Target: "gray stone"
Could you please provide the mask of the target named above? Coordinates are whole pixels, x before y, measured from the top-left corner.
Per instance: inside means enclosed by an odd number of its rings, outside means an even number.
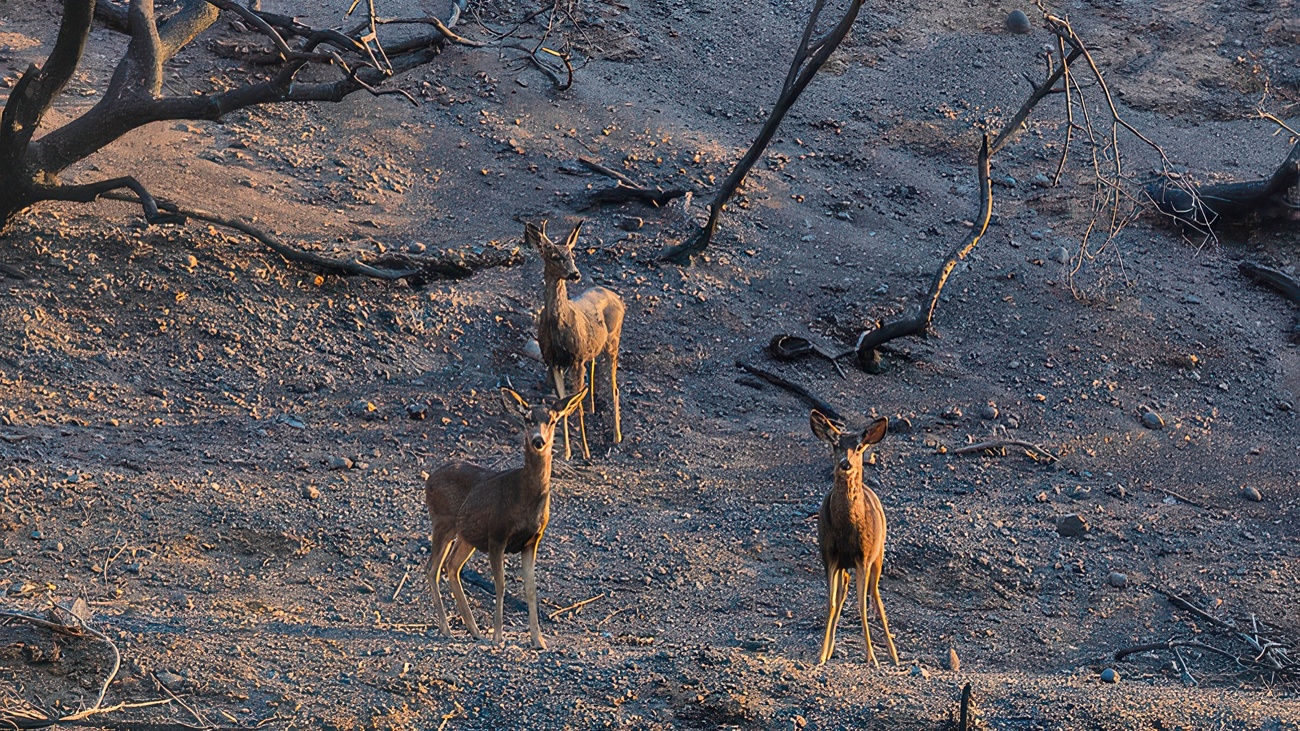
[[[1016,9],[1009,13],[1006,19],[1005,25],[1008,31],[1017,34],[1028,34],[1031,30],[1031,24],[1028,16],[1022,10]]]
[[[44,536],[43,532],[39,529],[34,529],[30,534],[30,538],[33,540],[43,540]]]
[[[318,488],[312,485],[308,485],[302,489],[302,495],[305,499],[314,500],[319,498],[321,494]]]
[[[332,457],[327,460],[327,468],[330,470],[344,470],[351,469],[354,464],[352,460],[346,457],[339,457]]]
[[[1128,578],[1126,574],[1119,572],[1111,572],[1107,578],[1108,583],[1113,587],[1118,588],[1125,588],[1128,584]]]
[[[930,679],[930,673],[924,668],[918,665],[914,665],[910,670],[910,674],[913,676],[920,677],[924,679]]]
[[[999,414],[999,410],[994,402],[991,401],[980,408],[980,417],[987,420],[994,420],[998,418]]]
[[[407,404],[406,411],[408,418],[419,421],[427,419],[428,408],[427,404],[417,403]]]
[[[1107,668],[1102,671],[1100,678],[1101,677],[1102,682],[1109,683],[1116,683],[1120,680],[1120,676],[1117,671],[1112,668]]]
[[[349,405],[348,410],[352,415],[364,418],[373,418],[378,408],[371,402],[364,399],[355,401]]]
[[[1156,411],[1145,411],[1141,418],[1143,425],[1150,429],[1163,429],[1165,425],[1163,418]]]
[[[1058,517],[1056,520],[1056,529],[1059,535],[1066,537],[1073,537],[1075,538],[1084,536],[1090,529],[1083,517],[1077,514],[1067,514]]]
[[[1067,264],[1070,260],[1070,253],[1064,246],[1058,247],[1054,254],[1054,260],[1061,264]]]
[[[169,598],[170,603],[179,607],[188,609],[193,607],[193,601],[183,592],[178,590],[170,593]]]
[[[1032,184],[1036,187],[1044,188],[1048,188],[1052,186],[1052,179],[1042,173],[1037,173],[1032,180]]]
[[[184,677],[166,670],[160,670],[154,674],[154,677],[163,685],[172,690],[179,689],[184,683]]]
[[[1241,491],[1242,497],[1253,502],[1261,502],[1263,499],[1261,492],[1256,488],[1252,486],[1244,486]]]

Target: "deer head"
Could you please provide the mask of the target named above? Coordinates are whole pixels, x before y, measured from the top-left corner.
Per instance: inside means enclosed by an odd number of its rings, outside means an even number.
[[[541,255],[544,263],[544,273],[549,280],[559,280],[576,282],[580,280],[581,275],[574,261],[573,251],[581,229],[582,221],[578,222],[563,243],[554,242],[546,235],[546,221],[539,227],[531,223],[525,223],[525,243],[537,249]]]
[[[847,433],[821,412],[814,409],[810,415],[810,426],[813,433],[817,438],[831,446],[832,455],[835,460],[835,478],[861,472],[863,454],[867,447],[882,440],[886,433],[888,422],[887,418],[879,418],[869,424],[857,438]]]
[[[550,451],[556,425],[561,419],[569,415],[581,406],[583,398],[587,394],[587,389],[572,395],[560,403],[555,405],[541,404],[532,407],[516,392],[508,388],[501,388],[501,397],[506,410],[520,417],[524,425],[524,437],[526,449],[534,453],[544,453]]]

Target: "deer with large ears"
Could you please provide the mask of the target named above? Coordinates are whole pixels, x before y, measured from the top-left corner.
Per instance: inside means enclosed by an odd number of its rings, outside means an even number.
[[[811,430],[816,437],[831,446],[835,460],[834,485],[823,501],[818,521],[820,551],[826,573],[829,591],[829,610],[819,663],[823,664],[833,655],[836,628],[849,588],[848,568],[852,567],[856,572],[858,597],[867,655],[874,666],[879,666],[872,645],[868,623],[868,594],[874,600],[892,661],[898,666],[899,660],[892,639],[878,585],[882,569],[886,531],[886,519],[880,500],[863,482],[863,453],[870,445],[878,443],[886,434],[888,422],[885,418],[876,419],[858,436],[847,434],[821,412],[813,410],[810,415]]]
[[[502,645],[505,580],[504,557],[508,553],[522,553],[524,579],[532,643],[534,648],[545,649],[538,618],[535,572],[537,546],[549,521],[553,439],[557,422],[582,406],[585,390],[579,391],[556,406],[543,405],[531,406],[512,390],[502,387],[501,396],[507,411],[520,417],[524,426],[524,466],[501,472],[462,462],[447,463],[433,472],[426,481],[425,499],[432,523],[430,558],[426,566],[426,577],[433,595],[439,628],[445,637],[451,635],[439,589],[441,573],[446,568],[458,610],[473,639],[483,639],[472,615],[460,579],[461,569],[476,549],[488,553],[496,591],[493,642]]]
[[[563,400],[568,393],[583,389],[590,374],[591,412],[595,410],[594,383],[597,357],[605,354],[609,362],[611,398],[613,402],[615,442],[622,442],[619,393],[617,375],[620,342],[625,306],[617,294],[604,287],[592,287],[571,301],[568,296],[567,283],[580,281],[581,275],[575,264],[573,252],[582,224],[578,223],[563,243],[554,242],[547,236],[544,221],[540,227],[525,223],[525,242],[539,250],[544,263],[545,301],[538,318],[538,345],[559,397]],[[586,433],[584,411],[578,411],[584,459],[590,457]],[[565,459],[571,458],[567,417],[564,424]]]

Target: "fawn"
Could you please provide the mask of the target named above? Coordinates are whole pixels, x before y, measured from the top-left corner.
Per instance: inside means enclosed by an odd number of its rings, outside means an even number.
[[[883,563],[886,523],[883,507],[874,492],[863,484],[863,453],[868,446],[879,442],[886,435],[888,419],[880,418],[869,424],[858,439],[846,434],[821,412],[813,410],[810,415],[811,430],[816,437],[832,447],[836,461],[834,472],[834,486],[822,502],[818,522],[820,551],[826,573],[829,590],[829,610],[819,663],[824,664],[833,654],[836,628],[849,588],[848,566],[856,571],[858,597],[867,654],[873,665],[879,666],[872,646],[868,624],[868,593],[874,600],[892,659],[896,666],[899,661],[892,639],[878,585]]]
[[[473,639],[482,640],[460,582],[461,569],[476,549],[488,552],[496,591],[493,641],[499,645],[503,643],[504,554],[522,552],[524,580],[533,648],[546,649],[538,621],[535,573],[536,549],[549,520],[553,438],[557,422],[582,406],[585,390],[577,392],[558,406],[530,406],[514,391],[503,387],[500,394],[507,411],[518,415],[524,423],[524,467],[500,472],[464,462],[447,463],[434,471],[426,481],[425,500],[432,524],[430,557],[426,567],[426,577],[433,595],[439,628],[446,638],[451,635],[439,589],[441,571],[446,568],[457,607]]]
[[[576,300],[569,300],[566,283],[579,281],[581,275],[574,262],[573,250],[583,223],[576,224],[562,245],[547,237],[544,221],[540,227],[525,223],[525,242],[538,250],[544,263],[545,302],[538,318],[538,344],[559,398],[564,399],[567,393],[584,388],[590,370],[591,412],[595,410],[594,384],[596,359],[601,355],[608,356],[614,415],[615,442],[622,442],[619,393],[617,378],[619,347],[625,307],[618,295],[604,287],[594,287],[584,292]],[[583,456],[590,459],[583,411],[579,411]],[[571,458],[567,417],[564,424],[565,459]],[[575,376],[577,382],[573,389],[568,389],[568,377]]]

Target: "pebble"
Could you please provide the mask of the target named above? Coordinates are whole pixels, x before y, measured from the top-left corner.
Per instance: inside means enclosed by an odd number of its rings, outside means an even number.
[[[174,591],[169,594],[169,602],[183,608],[193,608],[193,602],[183,591]]]
[[[352,460],[346,457],[339,457],[332,457],[327,460],[327,468],[330,470],[343,470],[352,469],[354,464]]]
[[[980,408],[980,417],[987,420],[994,420],[998,418],[999,411],[995,403],[991,401]]]
[[[185,679],[181,676],[166,670],[161,670],[153,674],[155,678],[163,685],[171,689],[176,689],[182,686]]]
[[[930,673],[926,669],[921,667],[918,665],[913,665],[909,673],[913,676],[920,677],[924,679],[930,679]]]
[[[1054,254],[1054,260],[1061,264],[1067,264],[1070,260],[1070,252],[1064,247],[1058,247]]]
[[[1016,9],[1008,14],[1005,24],[1008,31],[1018,34],[1028,34],[1031,30],[1031,26],[1029,18],[1022,10]]]
[[[1083,517],[1077,514],[1067,514],[1058,517],[1056,521],[1056,529],[1059,535],[1066,537],[1081,537],[1089,531],[1089,527]]]
[[[952,647],[950,647],[948,652],[947,663],[947,669],[953,672],[959,672],[961,665],[960,659],[956,650]]]
[[[129,573],[135,575],[139,575],[142,568],[142,564],[138,562],[126,563],[124,569]]]
[[[1105,668],[1101,674],[1101,680],[1106,683],[1115,683],[1119,681],[1120,677],[1117,671],[1112,668]]]
[[[1042,173],[1037,173],[1032,180],[1032,184],[1036,187],[1044,188],[1048,188],[1052,186],[1052,179]]]
[[[406,410],[407,416],[412,420],[421,421],[427,419],[428,405],[420,403],[407,404]]]
[[[30,538],[33,540],[44,540],[44,535],[42,531],[38,529],[31,531]]]
[[[1128,578],[1126,574],[1119,572],[1111,572],[1107,578],[1108,583],[1113,587],[1118,588],[1125,588],[1128,584]]]
[[[1244,486],[1241,491],[1242,497],[1253,502],[1261,502],[1263,499],[1261,492],[1256,488],[1252,486]]]
[[[1150,429],[1156,430],[1164,428],[1165,423],[1162,417],[1157,413],[1153,411],[1146,411],[1141,418],[1143,425]]]
[[[950,421],[956,421],[962,418],[963,414],[962,410],[956,405],[950,407],[940,415],[941,417]]]
[[[407,252],[411,254],[423,254],[427,249],[425,244],[419,242],[415,242],[407,245]]]
[[[314,500],[319,498],[321,494],[318,488],[312,485],[308,485],[302,489],[302,495],[305,499]]]
[[[362,399],[353,402],[348,408],[349,412],[355,416],[368,417],[372,415],[377,411],[377,407],[372,402]]]

